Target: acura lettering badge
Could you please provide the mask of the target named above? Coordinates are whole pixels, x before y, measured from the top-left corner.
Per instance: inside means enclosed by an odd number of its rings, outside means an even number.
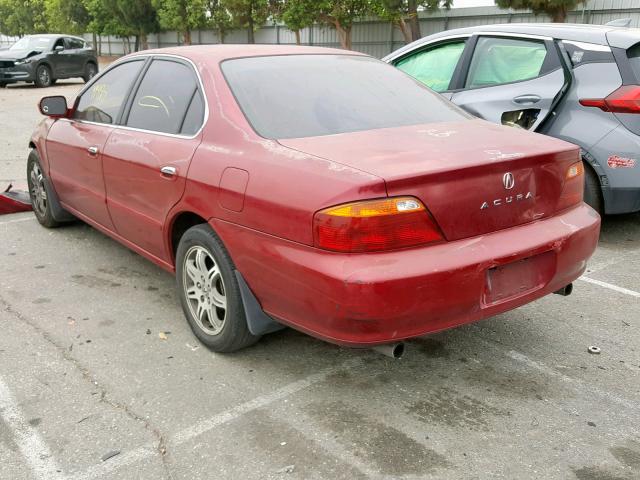
[[[490,206],[497,207],[522,201],[532,199],[534,198],[531,191],[527,191],[507,196],[485,201],[481,205],[480,210],[488,209]],[[515,180],[513,175],[510,171],[503,175],[503,185],[506,190],[510,190],[514,188],[515,184]]]

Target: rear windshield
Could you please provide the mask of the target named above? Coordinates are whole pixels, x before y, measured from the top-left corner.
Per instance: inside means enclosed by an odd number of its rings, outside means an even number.
[[[629,61],[636,78],[640,81],[640,42],[627,50],[627,54],[629,58]]]
[[[470,117],[458,108],[399,70],[373,58],[349,55],[292,55],[243,58],[223,61],[222,70],[245,116],[259,135],[272,139],[299,138],[436,122],[464,120]]]

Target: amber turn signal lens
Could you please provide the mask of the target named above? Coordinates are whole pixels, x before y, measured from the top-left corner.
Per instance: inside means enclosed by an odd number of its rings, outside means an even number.
[[[571,165],[568,169],[566,175],[566,179],[570,179],[581,176],[584,174],[584,167],[582,161],[580,161]]]
[[[316,246],[328,250],[347,253],[389,250],[419,245],[431,242],[443,240],[442,234],[424,205],[418,199],[411,197],[396,197],[391,198],[354,202],[331,207],[317,212],[314,217],[314,234]]]

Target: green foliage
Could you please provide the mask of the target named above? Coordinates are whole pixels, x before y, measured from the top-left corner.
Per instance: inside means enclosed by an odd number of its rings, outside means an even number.
[[[205,26],[214,29],[218,34],[221,43],[224,43],[224,39],[226,35],[233,27],[233,21],[231,15],[224,4],[224,0],[206,0],[205,17],[206,17]]]
[[[564,22],[569,11],[574,9],[579,5],[583,4],[586,0],[495,0],[496,5],[501,8],[526,9],[530,9],[536,14],[546,14],[550,16],[554,22]]]
[[[13,36],[20,36],[33,33],[44,33],[48,29],[45,13],[45,0],[0,0],[0,32],[6,35]]]
[[[227,9],[233,21],[233,26],[239,28],[245,28],[249,30],[249,39],[253,39],[253,33],[268,19],[270,12],[270,5],[268,0],[221,0],[222,7]]]
[[[152,4],[156,10],[160,27],[167,30],[175,30],[184,34],[185,43],[190,43],[190,31],[202,27],[206,24],[207,18],[206,14],[208,3],[206,0],[152,0]]]
[[[79,34],[85,33],[91,19],[85,3],[81,0],[45,0],[45,11],[48,27],[50,31],[55,32]]]

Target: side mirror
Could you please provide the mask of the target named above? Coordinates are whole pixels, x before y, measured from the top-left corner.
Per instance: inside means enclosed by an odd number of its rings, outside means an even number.
[[[54,47],[54,51],[59,53],[60,52],[64,51],[64,46],[60,45]]]
[[[39,104],[39,109],[42,114],[54,118],[59,118],[66,117],[68,113],[67,101],[64,96],[48,96],[42,98]]]

